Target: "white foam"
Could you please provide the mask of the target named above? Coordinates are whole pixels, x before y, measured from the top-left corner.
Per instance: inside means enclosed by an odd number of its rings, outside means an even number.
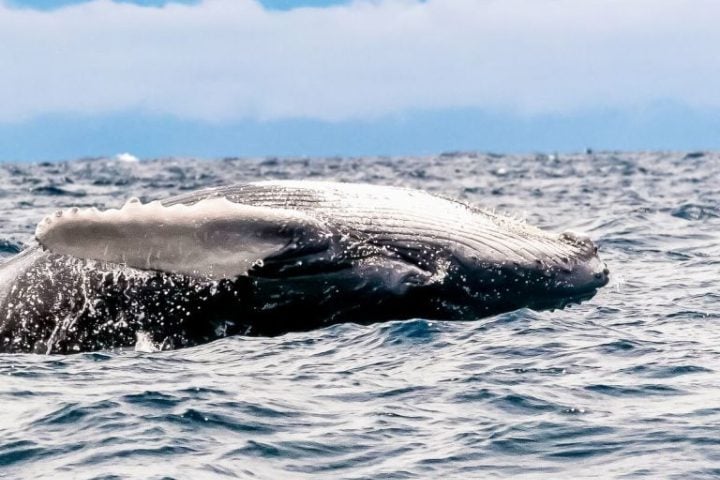
[[[135,352],[147,353],[151,353],[155,352],[160,351],[159,347],[153,343],[151,337],[149,333],[142,331],[136,331],[136,343],[134,347]]]
[[[120,153],[115,156],[115,159],[121,162],[135,163],[139,162],[139,158],[129,153],[125,152],[126,153]]]

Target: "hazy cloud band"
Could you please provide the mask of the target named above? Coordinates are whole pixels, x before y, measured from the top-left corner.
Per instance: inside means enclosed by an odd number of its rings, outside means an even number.
[[[238,119],[310,118],[328,120],[368,118],[415,109],[477,108],[522,114],[569,113],[580,110],[629,108],[666,101],[699,108],[720,108],[720,28],[720,2],[714,0],[431,0],[424,2],[408,0],[359,1],[343,6],[275,11],[266,10],[253,0],[208,0],[195,5],[170,4],[158,9],[99,0],[51,11],[40,11],[0,6],[0,120],[13,122],[52,113],[100,114],[129,111],[174,115],[181,118],[217,122]]]

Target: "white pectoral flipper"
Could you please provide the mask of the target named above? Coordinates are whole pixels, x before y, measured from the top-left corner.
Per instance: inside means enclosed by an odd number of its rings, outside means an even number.
[[[129,200],[123,208],[100,211],[94,208],[64,210],[47,217],[37,226],[35,236],[39,243],[51,252],[81,258],[126,265],[134,268],[182,274],[206,278],[232,278],[245,274],[265,258],[279,253],[288,248],[297,248],[298,243],[311,243],[315,249],[329,242],[325,225],[315,218],[294,210],[243,205],[223,198],[209,198],[189,206],[183,205],[163,206],[159,201],[143,204],[137,199]]]

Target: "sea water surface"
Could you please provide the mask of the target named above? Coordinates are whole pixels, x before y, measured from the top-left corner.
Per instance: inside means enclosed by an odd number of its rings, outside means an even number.
[[[416,187],[517,216],[546,229],[586,231],[596,242],[611,271],[611,283],[589,302],[557,312],[523,310],[470,322],[411,320],[363,326],[348,324],[274,338],[231,337],[198,347],[167,352],[107,351],[66,356],[0,355],[0,478],[57,479],[349,478],[719,478],[720,469],[720,154],[690,153],[618,153],[510,156],[462,153],[420,158],[231,159],[164,159],[135,163],[109,159],[78,160],[60,164],[0,164],[0,250],[8,257],[30,240],[37,221],[57,208],[73,206],[120,207],[131,195],[150,200],[204,187],[262,179],[305,178],[368,182]]]

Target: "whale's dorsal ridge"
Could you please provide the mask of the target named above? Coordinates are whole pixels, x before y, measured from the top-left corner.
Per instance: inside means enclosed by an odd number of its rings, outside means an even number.
[[[266,258],[287,250],[290,246],[305,245],[308,239],[314,239],[313,249],[323,249],[316,239],[327,238],[326,227],[322,222],[298,211],[240,204],[221,197],[210,197],[193,204],[165,206],[159,202],[141,203],[136,199],[129,200],[123,208],[100,211],[94,208],[60,211],[44,219],[38,224],[35,235],[38,242],[50,252],[81,258],[125,265],[140,269],[183,274],[198,277],[218,279],[245,275]]]

